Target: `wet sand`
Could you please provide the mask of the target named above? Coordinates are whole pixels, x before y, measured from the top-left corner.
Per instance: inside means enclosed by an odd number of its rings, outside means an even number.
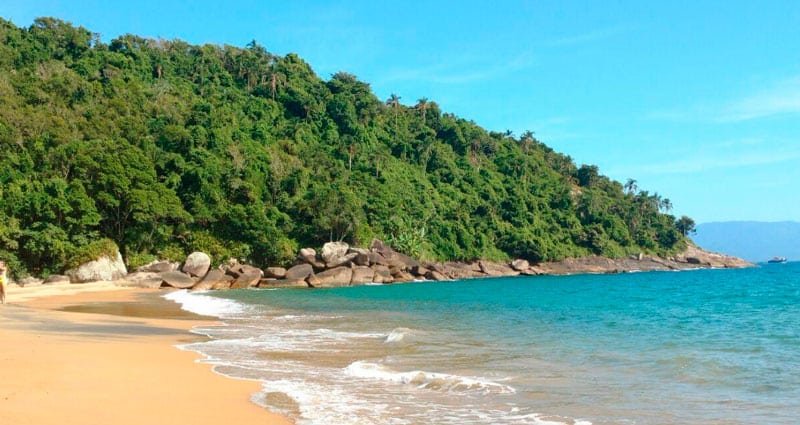
[[[213,373],[208,365],[197,363],[199,354],[178,350],[175,345],[200,339],[187,330],[211,320],[182,311],[176,304],[160,298],[162,291],[122,288],[107,284],[89,284],[26,288],[9,288],[8,304],[0,307],[0,425],[92,424],[139,425],[143,423],[209,425],[223,423],[252,424],[292,424],[286,418],[272,413],[250,402],[251,395],[261,389],[258,382],[236,380]]]

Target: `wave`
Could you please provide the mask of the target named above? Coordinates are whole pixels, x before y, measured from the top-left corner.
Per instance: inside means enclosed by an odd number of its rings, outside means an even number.
[[[235,301],[206,295],[201,292],[190,292],[186,289],[171,292],[165,295],[164,298],[180,304],[182,309],[196,314],[221,318],[237,315],[244,313],[246,309],[244,305]]]
[[[416,386],[417,388],[449,392],[476,392],[488,394],[512,394],[517,391],[512,387],[477,377],[471,377],[423,371],[397,372],[379,364],[362,361],[357,361],[352,363],[344,369],[345,373],[354,377],[368,379],[375,379]]]
[[[403,341],[407,335],[411,334],[413,331],[412,329],[403,327],[393,329],[385,338],[385,343],[397,343]]]

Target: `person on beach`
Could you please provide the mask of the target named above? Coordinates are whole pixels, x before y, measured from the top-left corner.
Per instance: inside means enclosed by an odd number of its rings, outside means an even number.
[[[0,303],[5,304],[5,300],[6,296],[5,291],[5,286],[7,282],[7,269],[5,261],[0,261]]]

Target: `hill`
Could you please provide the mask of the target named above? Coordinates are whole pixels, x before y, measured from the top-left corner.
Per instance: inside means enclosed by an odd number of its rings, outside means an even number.
[[[763,262],[775,256],[787,257],[789,260],[800,261],[800,223],[791,221],[779,222],[734,221],[730,222],[719,222],[699,224],[696,228],[696,235],[692,237],[697,244],[707,249],[740,257],[755,262]]]
[[[343,71],[323,80],[297,55],[276,56],[254,41],[245,47],[202,45],[125,35],[104,43],[90,31],[53,18],[39,18],[28,29],[0,19],[0,258],[6,258],[18,273],[49,274],[113,241],[131,267],[156,257],[182,259],[191,250],[203,250],[219,261],[230,256],[258,264],[291,262],[299,246],[319,246],[327,240],[344,240],[357,245],[378,237],[416,258],[447,260],[525,258],[535,262],[596,254],[611,258],[639,252],[667,255],[685,248],[685,228],[669,212],[672,203],[658,195],[639,190],[632,179],[624,185],[599,174],[597,166],[575,164],[569,156],[555,152],[528,132],[519,136],[485,130],[471,121],[442,111],[436,103],[424,98],[405,106],[395,94],[385,102],[374,96],[368,84]]]

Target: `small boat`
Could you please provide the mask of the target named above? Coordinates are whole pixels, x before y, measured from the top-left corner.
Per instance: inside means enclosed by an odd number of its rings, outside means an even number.
[[[768,263],[785,263],[787,262],[787,258],[785,257],[778,257],[776,256],[769,260],[768,259]]]

